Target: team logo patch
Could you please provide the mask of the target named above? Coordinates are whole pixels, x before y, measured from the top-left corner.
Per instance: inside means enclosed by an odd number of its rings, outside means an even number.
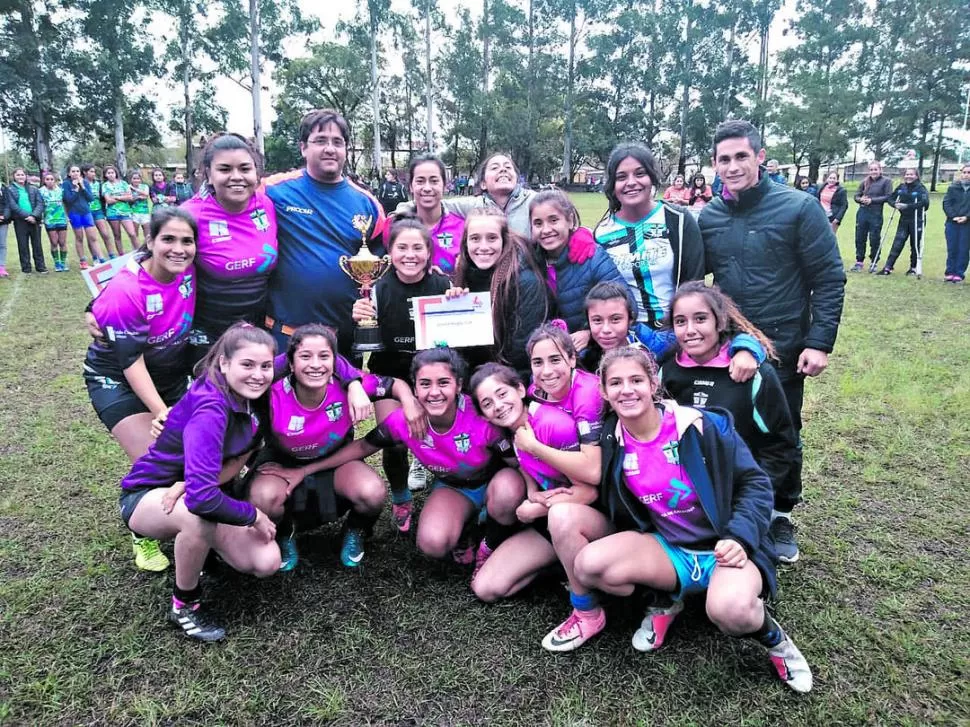
[[[328,421],[332,423],[337,421],[343,416],[343,403],[337,402],[327,406],[325,409],[328,419]]]
[[[636,475],[640,473],[638,458],[637,453],[626,453],[623,462],[623,469],[626,474],[632,475]]]
[[[209,220],[209,233],[211,238],[215,241],[216,238],[228,238],[229,234],[228,221],[224,220]]]
[[[468,452],[470,448],[470,438],[467,433],[463,433],[454,437],[453,439],[457,451],[463,454]]]
[[[189,332],[192,322],[192,315],[188,313],[183,313],[178,330],[176,334],[176,338],[180,338]]]
[[[425,448],[434,449],[434,441],[430,434],[426,434],[426,435],[422,441],[421,446]]]
[[[454,236],[450,233],[439,233],[437,236],[437,241],[441,247],[450,249],[453,245]]]
[[[253,211],[250,216],[255,228],[260,231],[266,231],[269,227],[269,223],[267,214],[264,208],[260,207]]]
[[[679,443],[676,439],[663,446],[662,450],[668,464],[680,466],[679,453]]]
[[[261,262],[257,269],[257,272],[262,273],[270,269],[275,265],[277,258],[277,251],[272,246],[267,243],[264,243],[260,257]]]
[[[149,318],[163,314],[163,298],[161,294],[150,294],[146,296],[146,311]]]
[[[297,416],[295,415],[291,417],[287,427],[287,432],[294,434],[302,432],[304,430],[305,422],[305,416]]]
[[[667,492],[670,496],[666,506],[673,508],[677,507],[681,502],[689,497],[692,493],[690,486],[675,478],[670,480],[670,486]]]
[[[709,393],[701,391],[696,391],[693,395],[693,406],[702,408],[705,407],[707,402],[709,398]]]
[[[186,275],[183,279],[182,283],[179,286],[178,290],[183,299],[188,299],[192,295],[193,289],[193,281],[191,275]]]

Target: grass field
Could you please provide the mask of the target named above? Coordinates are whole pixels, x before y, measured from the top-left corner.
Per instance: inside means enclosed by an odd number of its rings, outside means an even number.
[[[970,720],[970,569],[968,565],[970,441],[970,288],[943,284],[942,216],[937,195],[932,203],[924,279],[850,275],[838,348],[826,373],[807,387],[805,505],[798,512],[803,560],[780,573],[778,615],[815,668],[815,691],[800,699],[778,682],[759,648],[718,635],[696,607],[679,620],[662,652],[650,657],[633,651],[629,639],[641,616],[638,604],[613,602],[607,632],[573,655],[548,655],[538,642],[568,611],[565,592],[556,580],[544,582],[498,607],[478,604],[467,587],[468,570],[427,561],[383,518],[368,548],[364,573],[347,573],[337,565],[337,531],[328,528],[304,537],[298,571],[259,582],[221,570],[206,578],[207,599],[231,629],[225,644],[206,647],[183,640],[163,620],[171,585],[170,574],[151,575],[134,570],[128,539],[117,515],[118,482],[127,470],[126,459],[94,417],[79,370],[87,341],[79,320],[88,296],[79,275],[20,276],[12,231],[8,262],[13,278],[0,282],[0,721],[12,725],[297,725],[958,725]],[[604,199],[597,195],[576,195],[587,225],[599,218]],[[850,262],[854,204],[840,234],[843,257]]]

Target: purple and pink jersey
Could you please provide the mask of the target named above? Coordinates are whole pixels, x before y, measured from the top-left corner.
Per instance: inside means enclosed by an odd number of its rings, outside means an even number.
[[[311,460],[327,456],[353,437],[353,427],[345,384],[333,376],[328,384],[324,398],[320,405],[312,409],[301,405],[291,381],[291,376],[287,376],[274,383],[270,391],[270,426],[274,449],[297,459]],[[393,379],[365,373],[360,379],[365,392],[372,399],[380,399],[389,396]]]
[[[181,206],[197,220],[199,232],[196,261],[199,272],[199,303],[196,327],[205,332],[211,343],[234,322],[242,320],[261,325],[264,319],[269,277],[276,265],[278,254],[276,207],[263,192],[256,191],[244,212],[230,213],[221,206],[214,196],[204,190]]]
[[[528,406],[528,421],[538,441],[550,447],[563,451],[579,451],[580,447],[576,424],[572,417],[553,405],[531,402]],[[522,471],[530,476],[543,491],[561,487],[569,487],[571,483],[566,476],[551,466],[530,454],[514,448]]]
[[[625,455],[622,465],[625,484],[630,491],[649,511],[657,532],[672,544],[695,549],[709,549],[719,538],[701,505],[695,487],[686,470],[680,465],[678,432],[674,412],[664,409],[660,432],[652,441],[642,442],[636,439],[623,427],[622,432]]]
[[[431,265],[437,267],[446,275],[450,277],[454,275],[464,229],[465,219],[455,213],[445,212],[437,224],[429,229],[429,233],[432,243]]]
[[[185,358],[185,349],[196,306],[195,271],[192,265],[168,284],[157,281],[133,258],[110,282],[92,305],[92,312],[104,335],[103,340],[96,340],[89,346],[85,363],[86,373],[124,381],[124,371],[143,356],[149,373],[158,386],[160,381],[172,382],[188,374]]]
[[[402,409],[395,410],[365,438],[373,446],[385,448],[399,444],[405,444],[418,461],[438,479],[449,485],[460,488],[476,488],[486,484],[505,464],[503,459],[513,457],[512,443],[504,433],[475,412],[471,400],[463,393],[458,399],[455,421],[447,432],[440,433],[429,427],[423,441],[411,437]]]
[[[535,384],[530,385],[528,393],[538,401],[552,405],[570,415],[574,422],[579,435],[580,444],[598,444],[602,425],[602,408],[603,402],[600,392],[599,381],[596,375],[576,368],[573,374],[572,384],[566,396],[558,401],[550,401],[544,391],[537,388]]]

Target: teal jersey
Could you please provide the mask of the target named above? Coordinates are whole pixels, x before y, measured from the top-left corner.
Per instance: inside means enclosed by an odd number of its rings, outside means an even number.
[[[135,199],[131,204],[131,211],[135,214],[147,214],[150,212],[148,195],[142,199]],[[137,190],[145,195],[149,194],[149,186],[146,184],[141,184],[137,186]],[[134,196],[134,187],[132,187],[133,194]]]
[[[67,219],[65,209],[63,202],[63,190],[59,185],[52,189],[45,187],[40,187],[39,192],[44,202],[44,217],[43,221],[46,227],[63,226],[67,224]]]
[[[102,187],[102,191],[105,197],[127,195],[130,191],[130,186],[125,180],[120,180],[115,182],[103,182]],[[131,212],[131,207],[129,203],[124,201],[106,204],[106,214],[109,218],[119,216],[130,216]]]
[[[92,199],[89,206],[91,212],[102,211],[101,194],[101,182],[97,181],[88,181],[91,188],[92,195]]]

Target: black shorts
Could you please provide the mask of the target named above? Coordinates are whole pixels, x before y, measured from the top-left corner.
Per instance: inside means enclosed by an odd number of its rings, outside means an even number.
[[[285,519],[292,521],[299,531],[313,529],[325,523],[337,520],[351,509],[351,502],[336,494],[334,487],[334,470],[324,470],[307,476],[293,491],[285,504]],[[287,468],[299,468],[312,462],[314,460],[300,460],[270,447],[263,447],[249,464],[249,470],[242,480],[235,496],[241,499],[248,499],[250,486],[259,466],[271,462]]]
[[[129,522],[138,504],[143,497],[156,488],[152,487],[136,487],[138,488],[127,489],[123,488],[119,500],[119,508],[121,517],[126,526],[130,529]]]
[[[84,377],[89,396],[96,413],[109,432],[119,423],[126,418],[136,414],[150,412],[133,391],[126,380],[116,380],[108,377],[95,375],[85,371]],[[174,382],[159,387],[158,392],[165,404],[171,407],[183,396],[187,388],[188,378],[180,378]]]

